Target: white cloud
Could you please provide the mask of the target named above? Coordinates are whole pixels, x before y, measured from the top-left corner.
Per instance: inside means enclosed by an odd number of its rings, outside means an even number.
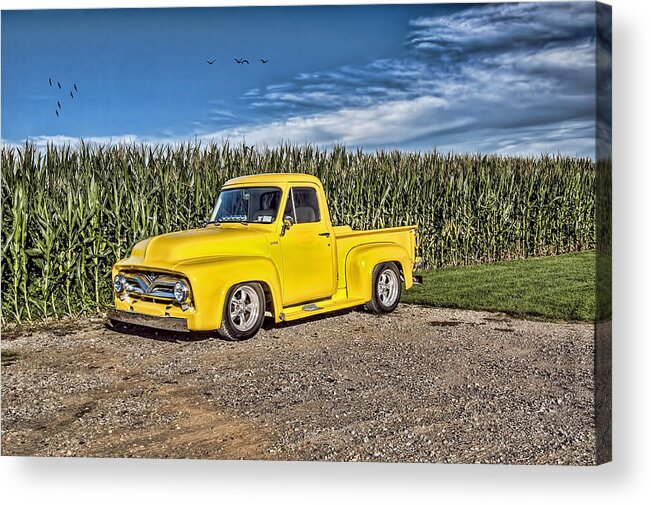
[[[515,50],[525,47],[540,47],[552,43],[561,43],[581,37],[594,35],[595,9],[594,3],[583,2],[533,3],[509,3],[486,5],[466,9],[451,15],[420,18],[411,22],[415,29],[410,38],[410,42],[417,50],[435,54],[444,59],[453,59],[458,56],[465,58],[473,52],[481,53],[499,51]]]
[[[96,136],[80,138],[63,135],[42,135],[28,138],[27,141],[39,149],[44,149],[50,144],[56,146],[75,146],[83,142],[87,144],[108,145],[114,145],[138,143],[149,143],[154,144],[162,142],[164,143],[168,141],[164,138],[143,138],[129,133],[124,135],[108,136]],[[20,147],[24,145],[24,142],[20,143],[13,142],[3,139],[2,144],[8,147]]]
[[[199,140],[210,141],[228,138],[234,141],[245,141],[249,144],[278,144],[284,142],[303,144],[308,143],[327,146],[335,142],[341,142],[351,146],[358,145],[366,146],[404,143],[424,135],[435,135],[441,128],[460,127],[469,120],[462,117],[457,118],[453,123],[447,120],[441,125],[436,119],[447,109],[447,102],[440,98],[425,96],[410,100],[405,100],[379,104],[363,108],[345,108],[334,111],[306,116],[296,116],[280,121],[274,121],[266,124],[220,130],[209,134],[198,136]]]
[[[109,136],[99,136],[84,138],[82,142],[107,145],[105,144],[118,144],[139,142],[139,138],[137,135],[129,134],[123,134],[125,135]],[[50,143],[57,145],[69,144],[73,145],[82,141],[82,139],[59,135],[56,136],[37,136],[29,139],[35,146],[43,147]]]

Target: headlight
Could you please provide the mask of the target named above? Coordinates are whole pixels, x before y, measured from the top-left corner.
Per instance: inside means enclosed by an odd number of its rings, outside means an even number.
[[[181,280],[174,285],[174,296],[177,302],[181,303],[188,299],[189,292],[189,288],[185,281]]]
[[[113,285],[114,289],[117,293],[121,293],[124,289],[126,285],[126,279],[122,274],[118,274],[114,277],[113,281]]]

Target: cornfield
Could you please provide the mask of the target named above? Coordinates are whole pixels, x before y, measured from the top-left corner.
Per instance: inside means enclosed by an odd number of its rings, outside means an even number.
[[[198,221],[211,211],[222,183],[235,176],[263,172],[306,172],[320,177],[325,187],[333,222],[363,229],[411,224],[419,225],[419,253],[430,267],[465,264],[560,253],[595,248],[595,165],[592,160],[557,156],[524,157],[376,151],[372,154],[339,146],[326,150],[310,146],[286,146],[259,149],[225,144],[161,146],[133,145],[92,146],[82,142],[77,146],[48,147],[41,151],[30,145],[2,148],[2,322],[92,312],[111,301],[110,274],[112,263],[128,254],[135,241],[156,234],[198,226]]]

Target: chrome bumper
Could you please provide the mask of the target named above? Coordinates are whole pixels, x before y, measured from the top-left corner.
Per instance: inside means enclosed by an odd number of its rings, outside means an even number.
[[[153,316],[115,309],[114,307],[106,307],[109,320],[130,324],[171,331],[184,332],[188,332],[187,320],[182,318]]]

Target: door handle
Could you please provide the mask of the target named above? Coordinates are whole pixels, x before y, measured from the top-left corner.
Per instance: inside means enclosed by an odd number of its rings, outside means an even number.
[[[319,233],[319,236],[329,237],[330,235],[330,233],[329,232],[325,232],[323,233]]]

